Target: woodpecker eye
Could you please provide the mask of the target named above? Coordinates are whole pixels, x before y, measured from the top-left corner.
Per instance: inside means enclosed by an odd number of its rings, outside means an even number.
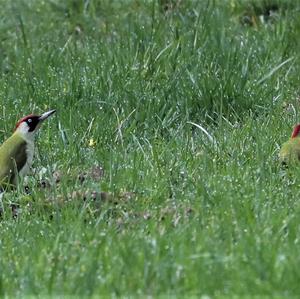
[[[32,119],[28,119],[27,122],[30,123],[32,122]]]

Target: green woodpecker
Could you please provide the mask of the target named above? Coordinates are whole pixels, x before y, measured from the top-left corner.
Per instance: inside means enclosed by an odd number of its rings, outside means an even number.
[[[299,124],[294,127],[291,137],[288,141],[283,144],[279,154],[280,159],[283,164],[292,163],[300,161],[300,124]]]
[[[22,177],[27,174],[32,164],[34,151],[34,138],[36,133],[43,122],[45,120],[56,111],[51,109],[50,111],[46,112],[41,115],[29,115],[24,117],[17,122],[13,135],[6,140],[0,147],[0,189],[6,189],[17,184],[18,177]]]

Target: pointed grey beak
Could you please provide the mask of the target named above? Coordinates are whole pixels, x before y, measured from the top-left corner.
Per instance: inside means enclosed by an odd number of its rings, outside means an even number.
[[[43,121],[56,112],[56,110],[51,110],[49,111],[44,113],[39,117],[39,121]]]

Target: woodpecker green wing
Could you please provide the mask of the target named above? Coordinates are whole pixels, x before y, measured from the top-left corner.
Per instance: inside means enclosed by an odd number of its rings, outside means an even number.
[[[13,184],[16,176],[16,171],[20,171],[25,165],[27,160],[26,145],[26,141],[20,136],[14,133],[10,138],[5,141],[0,148],[0,185]]]
[[[298,162],[300,159],[300,137],[296,137],[289,140],[283,144],[279,154],[279,157],[281,161],[286,163],[291,162]]]

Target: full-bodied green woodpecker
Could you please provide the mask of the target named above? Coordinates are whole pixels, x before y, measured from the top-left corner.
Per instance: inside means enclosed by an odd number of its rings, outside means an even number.
[[[55,113],[56,110],[51,110],[40,115],[34,115],[32,114],[24,117],[17,122],[14,132],[0,147],[0,190],[4,190],[17,185],[18,179],[20,177],[24,177],[28,172],[33,162],[34,148],[34,141],[35,135],[43,122],[50,116]]]
[[[294,127],[291,137],[288,141],[283,144],[279,154],[279,157],[282,163],[285,164],[293,163],[298,162],[299,164],[300,158],[300,124],[299,124]]]

